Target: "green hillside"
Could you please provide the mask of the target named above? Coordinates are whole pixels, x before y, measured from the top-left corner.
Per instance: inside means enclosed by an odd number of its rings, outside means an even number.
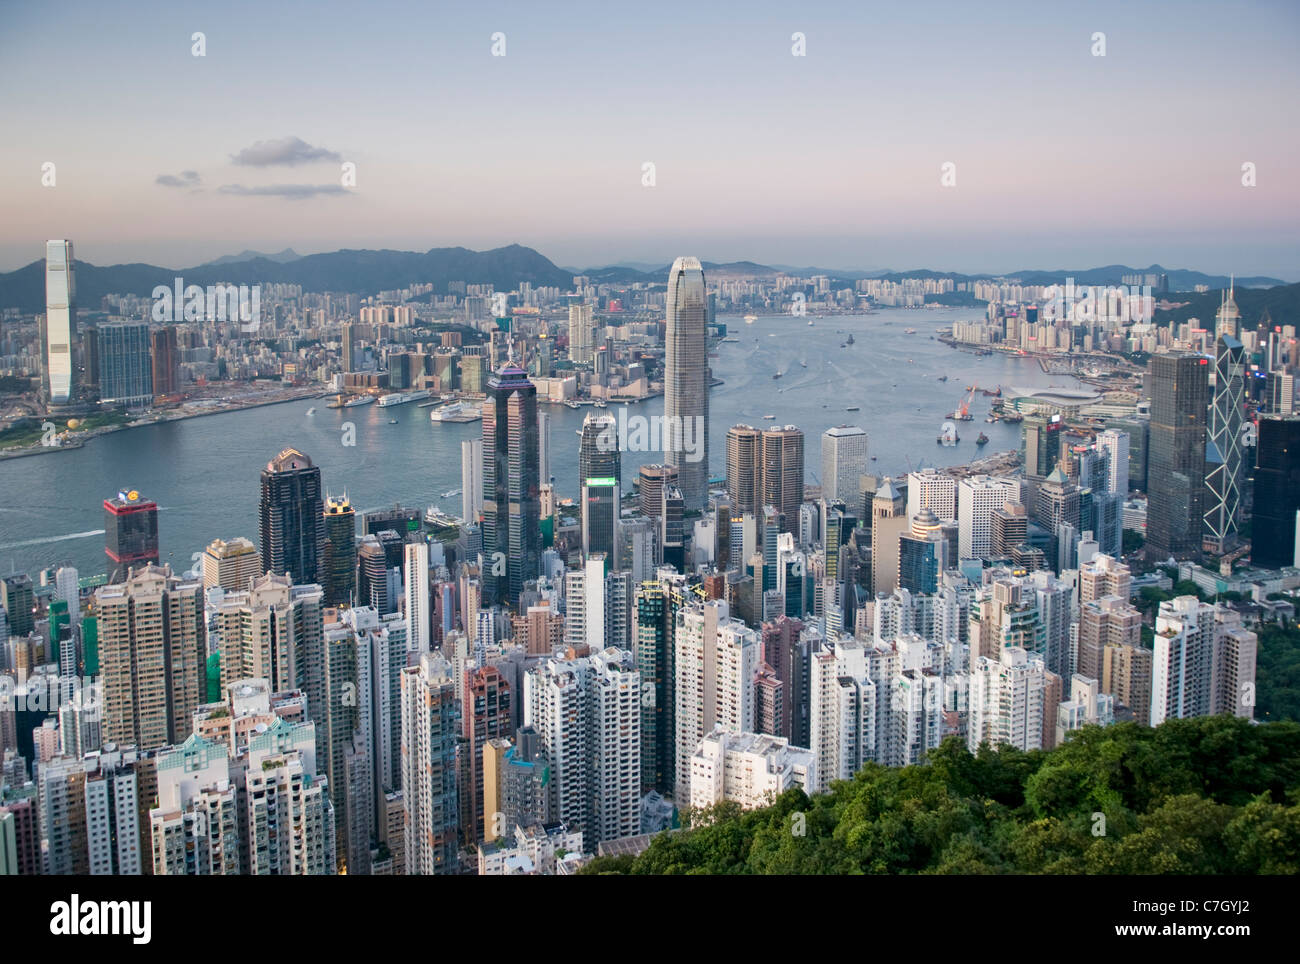
[[[744,812],[729,804],[691,815],[694,829],[659,834],[641,856],[597,858],[582,873],[687,874],[1000,874],[1300,874],[1300,724],[1255,725],[1229,716],[1169,722],[1153,730],[1128,723],[1105,728],[1089,727],[1052,752],[983,749],[975,756],[953,738],[931,754],[929,765],[890,769],[873,765],[812,799],[793,789],[767,809]]]

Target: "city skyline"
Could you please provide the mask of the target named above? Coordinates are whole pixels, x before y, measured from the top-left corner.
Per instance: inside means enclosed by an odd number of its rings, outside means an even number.
[[[520,6],[493,11],[436,11],[390,3],[364,23],[343,5],[325,4],[311,20],[254,4],[233,4],[220,17],[163,4],[140,4],[80,39],[63,36],[51,14],[38,8],[6,11],[11,26],[0,38],[0,69],[11,95],[0,108],[7,129],[35,132],[0,146],[0,200],[9,215],[0,238],[0,268],[31,262],[31,238],[74,237],[89,262],[194,264],[247,249],[311,253],[347,247],[493,247],[519,241],[578,268],[617,260],[655,262],[672,251],[692,250],[711,260],[993,272],[1115,261],[1296,277],[1300,236],[1289,212],[1300,206],[1300,132],[1285,121],[1300,77],[1288,50],[1300,13],[1285,4],[1256,3],[1233,11],[1202,5],[1193,19],[1176,3],[1045,11],[1033,4],[1010,4],[997,17],[953,2],[888,11],[831,2],[797,10],[771,3],[690,13],[691,30],[677,31],[674,4],[649,21],[578,4],[559,16]],[[89,72],[112,71],[112,92],[45,69],[55,46]],[[1247,48],[1250,71],[1204,70]],[[941,186],[942,165],[955,164],[955,187]],[[343,186],[342,165],[355,164],[355,187]],[[662,106],[685,98],[693,107],[667,115]],[[46,162],[55,164],[55,187],[41,184]],[[72,4],[68,14],[95,17],[93,6]],[[1246,163],[1254,165],[1256,187],[1241,184]],[[654,187],[642,186],[645,163],[654,164]],[[497,147],[522,142],[535,148],[520,154]],[[203,33],[203,57],[194,56],[194,33]],[[158,136],[175,125],[186,137]],[[56,109],[61,125],[41,124]]]
[[[1153,900],[1136,878],[1295,875],[1300,862],[1300,311],[1300,129],[1293,122],[1300,9],[1279,1],[1060,5],[925,0],[902,9],[837,1],[709,6],[498,5],[450,10],[406,0],[301,5],[143,1],[127,10],[71,0],[63,7],[6,10],[0,32],[1,124],[14,133],[0,148],[0,711],[0,877],[134,876],[130,899],[53,879],[19,886],[18,930],[129,937],[139,946],[194,919],[187,876],[900,875],[933,889],[940,875],[1121,878],[1095,914],[1024,914],[1016,935],[1030,940],[1075,923],[1079,935],[1249,936],[1259,916],[1235,888],[1225,900]],[[315,934],[302,888],[247,933]],[[333,927],[375,945],[384,926]],[[38,237],[45,258],[10,265]]]

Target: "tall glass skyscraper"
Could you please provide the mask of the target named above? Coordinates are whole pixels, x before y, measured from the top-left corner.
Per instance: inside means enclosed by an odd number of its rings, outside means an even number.
[[[278,575],[289,574],[295,584],[319,584],[325,580],[326,529],[320,470],[307,455],[293,448],[286,448],[267,464],[261,474],[260,527],[262,570]]]
[[[489,380],[483,408],[482,431],[483,472],[483,513],[482,532],[484,564],[483,582],[485,599],[516,607],[525,581],[536,579],[540,570],[540,488],[536,389],[525,372],[511,361]]]
[[[1237,337],[1239,313],[1230,287],[1216,316],[1215,384],[1209,414],[1206,486],[1205,543],[1212,552],[1226,552],[1236,544],[1244,477],[1241,433],[1244,419],[1245,383],[1244,347]]]
[[[707,342],[707,302],[704,272],[698,258],[678,257],[670,270],[666,297],[664,441],[664,463],[678,468],[679,485],[686,509],[703,509],[707,496],[709,469],[709,376]]]
[[[42,347],[45,361],[42,382],[46,404],[56,406],[68,405],[75,400],[74,351],[77,336],[73,247],[71,241],[51,240],[47,242],[46,267],[46,310],[42,333]]]
[[[1252,561],[1255,566],[1271,568],[1294,565],[1300,553],[1297,537],[1297,517],[1300,512],[1300,415],[1262,417],[1259,421],[1258,462],[1254,477],[1254,501],[1252,535]]]
[[[613,415],[589,414],[584,420],[579,451],[581,496],[582,542],[584,558],[596,553],[605,554],[607,567],[619,568],[618,522],[620,502],[621,454],[618,448],[617,423]]]
[[[148,406],[154,395],[152,374],[153,370],[150,333],[147,322],[109,322],[98,327],[99,389],[101,403],[137,407]]]
[[[1149,558],[1163,560],[1169,557],[1194,555],[1201,550],[1204,519],[1209,360],[1205,355],[1168,353],[1152,356],[1150,363],[1151,408],[1146,552]]]
[[[115,497],[104,500],[105,518],[105,551],[107,555],[110,583],[124,582],[131,567],[138,567],[159,562],[158,508],[153,500],[143,499],[136,490],[123,490]]]

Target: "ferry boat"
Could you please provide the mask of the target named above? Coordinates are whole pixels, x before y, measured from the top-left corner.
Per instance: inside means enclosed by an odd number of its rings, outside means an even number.
[[[855,412],[860,410],[860,406],[852,406],[846,408],[846,411]]]
[[[434,422],[469,422],[478,420],[482,418],[482,410],[462,402],[453,402],[430,412],[430,420]]]
[[[763,416],[764,421],[765,420],[774,420],[776,416],[772,414],[768,414]]]
[[[372,404],[376,401],[374,396],[365,395],[352,398],[342,404],[344,408],[351,407],[357,407]]]
[[[396,392],[383,396],[378,399],[378,403],[380,407],[387,407],[430,398],[432,393],[428,390],[417,390],[408,392]]]
[[[454,534],[464,524],[463,520],[446,513],[436,506],[429,506],[424,515],[425,524],[430,527],[434,535],[438,536],[450,534]]]

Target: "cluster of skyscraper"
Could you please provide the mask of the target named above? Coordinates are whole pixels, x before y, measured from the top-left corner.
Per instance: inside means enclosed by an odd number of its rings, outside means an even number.
[[[805,434],[795,426],[732,426],[726,434],[726,482],[711,486],[707,458],[670,433],[662,462],[638,469],[635,495],[626,494],[615,419],[598,411],[585,418],[578,447],[579,505],[567,518],[550,483],[547,420],[508,336],[505,362],[486,382],[481,437],[462,444],[462,520],[396,507],[357,517],[349,497],[328,494],[313,459],[294,447],[281,450],[261,471],[258,544],[240,536],[214,540],[188,574],[160,564],[157,505],[131,490],[104,501],[108,577],[85,587],[69,568],[43,596],[24,575],[0,580],[0,670],[19,682],[15,701],[0,710],[0,872],[206,874],[571,873],[592,853],[635,850],[674,821],[674,810],[731,800],[752,808],[795,786],[814,793],[872,763],[919,764],[945,738],[1030,749],[1055,746],[1079,726],[1131,719],[1143,724],[1212,713],[1252,716],[1256,639],[1238,610],[1184,595],[1159,604],[1149,646],[1133,599],[1141,585],[1121,560],[1131,466],[1142,462],[1148,494],[1147,545],[1160,556],[1200,549],[1204,532],[1226,549],[1240,531],[1244,482],[1235,325],[1224,301],[1213,398],[1204,356],[1157,355],[1152,361],[1149,437],[1115,427],[1076,437],[1055,417],[1026,418],[1023,473],[993,476],[925,468],[893,478],[873,474],[866,431],[835,426],[821,436],[821,489],[805,484]],[[708,313],[703,270],[695,258],[678,258],[669,277],[665,324],[665,424],[709,426]],[[1290,441],[1268,449],[1262,422],[1255,514],[1296,510],[1296,419],[1277,419]],[[570,355],[590,352],[588,311],[570,312]],[[1280,548],[1256,533],[1260,556]]]

